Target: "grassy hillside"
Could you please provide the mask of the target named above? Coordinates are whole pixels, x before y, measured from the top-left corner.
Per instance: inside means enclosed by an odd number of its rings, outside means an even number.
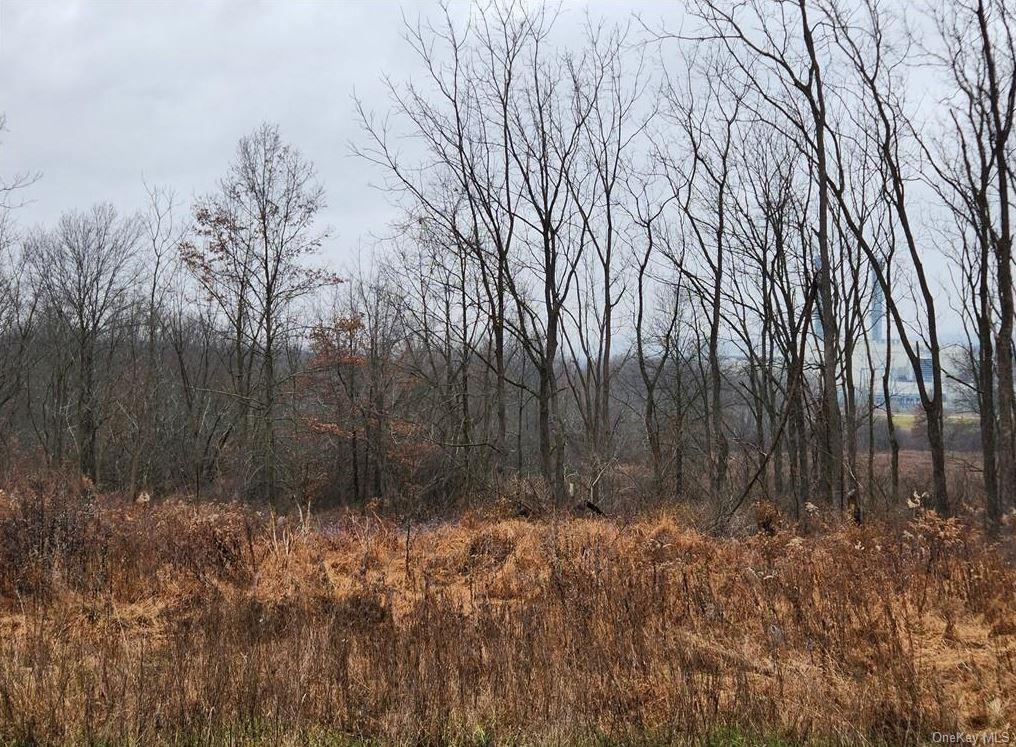
[[[369,514],[347,514],[303,523],[273,522],[235,506],[167,502],[144,506],[55,488],[18,486],[0,495],[0,736],[9,742],[425,744],[820,743],[898,744],[925,741],[934,730],[995,733],[1016,725],[1016,572],[1001,547],[985,545],[977,531],[921,512],[906,524],[857,527],[814,518],[809,526],[723,540],[698,533],[674,514],[661,513],[630,522],[573,518],[535,522],[477,516],[408,529]]]

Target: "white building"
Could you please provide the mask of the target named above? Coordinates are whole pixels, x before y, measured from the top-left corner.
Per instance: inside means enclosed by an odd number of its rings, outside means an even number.
[[[889,374],[888,387],[891,406],[895,412],[905,412],[921,405],[919,389],[913,365],[900,341],[894,338],[890,343],[885,340],[869,340],[867,349],[862,342],[855,348],[851,364],[855,386],[859,392],[866,392],[874,369],[874,389],[876,406],[882,407],[884,403],[884,389],[883,380],[887,355],[889,359]],[[950,344],[942,346],[941,357],[943,380],[944,409],[955,412],[969,410],[972,391],[969,379],[968,351],[963,345]],[[924,345],[914,348],[919,360],[921,374],[927,388],[933,390],[932,358]]]

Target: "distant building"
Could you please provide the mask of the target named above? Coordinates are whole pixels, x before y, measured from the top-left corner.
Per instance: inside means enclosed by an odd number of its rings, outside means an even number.
[[[886,387],[891,408],[897,413],[909,412],[921,406],[920,389],[913,365],[898,337],[888,328],[884,295],[876,273],[872,270],[872,294],[867,317],[867,341],[859,338],[852,352],[851,369],[856,400],[859,404],[867,401],[869,385],[872,391],[875,408],[884,409]],[[947,413],[965,413],[974,409],[974,384],[969,360],[970,352],[966,346],[959,344],[942,344],[940,351],[942,369],[943,407]],[[820,306],[816,303],[812,310],[811,331],[814,336],[807,347],[805,373],[815,386],[819,385],[817,370],[821,361],[823,334]],[[933,361],[924,343],[913,342],[921,378],[930,394],[934,392]],[[724,356],[730,373],[747,376],[749,360],[739,351]],[[887,388],[883,382],[887,356],[889,371]],[[842,403],[843,395],[842,388],[839,394]]]
[[[889,356],[889,380],[888,384],[890,404],[894,411],[901,412],[913,409],[921,405],[918,382],[912,363],[898,339],[892,339],[888,342],[869,340],[871,363],[875,373],[874,388],[874,401],[877,407],[883,408],[885,403],[883,376],[887,352]],[[940,352],[943,372],[943,405],[946,410],[957,412],[969,409],[969,366],[965,364],[968,352],[963,345],[943,345]],[[865,398],[870,375],[868,351],[861,343],[854,351],[852,365],[854,381],[859,391],[863,389]],[[926,347],[917,348],[920,373],[929,392],[934,392],[932,357],[925,354]]]

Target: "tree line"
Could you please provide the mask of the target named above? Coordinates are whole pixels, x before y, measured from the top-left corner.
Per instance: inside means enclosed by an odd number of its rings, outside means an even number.
[[[420,63],[412,81],[387,81],[387,101],[355,102],[363,132],[352,151],[385,175],[381,189],[400,213],[368,263],[336,273],[319,259],[330,238],[320,219],[326,193],[312,162],[268,123],[243,138],[216,189],[187,206],[166,190],[147,186],[147,210],[127,215],[106,204],[64,214],[54,225],[28,228],[15,222],[25,177],[2,184],[0,300],[0,432],[8,471],[27,464],[80,472],[92,484],[127,491],[233,494],[261,500],[408,501],[420,506],[459,505],[496,494],[557,505],[700,501],[722,526],[747,502],[766,496],[796,516],[814,503],[862,513],[900,499],[901,415],[915,420],[931,460],[927,486],[935,510],[948,515],[961,507],[950,491],[947,387],[960,389],[975,414],[986,526],[997,531],[1016,491],[1011,199],[1016,72],[1015,11],[1003,0],[961,0],[912,20],[880,0],[751,0],[736,4],[687,0],[679,28],[634,16],[621,25],[524,3],[494,3],[407,24],[404,38]],[[916,388],[919,416],[894,410],[892,387],[901,360]],[[941,321],[953,305],[967,335],[960,360],[950,359]]]

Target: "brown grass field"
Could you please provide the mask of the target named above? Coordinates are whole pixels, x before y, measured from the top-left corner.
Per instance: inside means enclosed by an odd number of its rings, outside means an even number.
[[[0,493],[0,741],[7,743],[201,744],[896,744],[928,742],[934,731],[1000,734],[1016,729],[1016,571],[1006,546],[988,545],[976,530],[920,512],[905,522],[859,527],[832,521],[727,539],[702,535],[673,512],[628,521],[576,518],[534,521],[475,516],[408,529],[373,515],[347,513],[303,523],[276,523],[238,506],[167,501],[144,506],[51,486],[21,485]]]

